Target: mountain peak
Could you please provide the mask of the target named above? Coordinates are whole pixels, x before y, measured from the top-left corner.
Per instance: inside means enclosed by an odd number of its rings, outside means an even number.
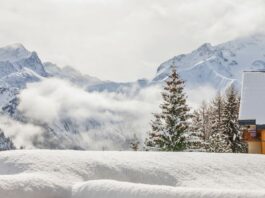
[[[209,43],[205,43],[199,47],[196,51],[203,52],[209,52],[213,50],[213,46]]]
[[[19,43],[15,43],[7,45],[4,47],[2,48],[7,48],[18,49],[18,48],[22,49],[26,49],[23,44]]]
[[[217,90],[225,90],[232,83],[239,87],[240,86],[242,71],[249,70],[265,71],[265,34],[253,34],[213,46],[208,43],[203,44],[197,49],[184,55],[176,56],[161,64],[153,81],[156,82],[164,81],[170,72],[170,68],[172,65],[177,67],[181,76],[187,83],[187,87],[210,86]]]
[[[5,46],[1,48],[0,49],[0,61],[6,61],[15,62],[21,59],[26,58],[30,56],[31,56],[31,52],[26,49],[22,44],[18,43],[13,43],[15,44],[12,44]]]

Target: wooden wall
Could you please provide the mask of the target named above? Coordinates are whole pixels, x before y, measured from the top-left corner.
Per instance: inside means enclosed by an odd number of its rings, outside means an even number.
[[[261,154],[262,149],[261,146],[261,142],[259,141],[248,141],[248,153],[257,154]]]
[[[262,154],[265,154],[265,130],[262,130],[261,133],[261,142]]]

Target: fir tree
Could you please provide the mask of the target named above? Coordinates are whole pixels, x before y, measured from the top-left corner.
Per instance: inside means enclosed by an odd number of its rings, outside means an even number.
[[[209,138],[208,151],[213,152],[223,153],[226,152],[231,152],[231,145],[229,141],[228,135],[224,133],[224,121],[223,123],[224,117],[224,100],[220,93],[218,93],[213,100],[210,108],[211,114],[210,118],[211,122],[211,135]]]
[[[217,93],[217,94],[213,100],[211,106],[211,133],[221,133],[223,131],[223,127],[224,109],[224,100],[220,93]]]
[[[239,152],[246,152],[246,146],[244,142],[242,140],[242,135],[239,128],[238,118],[239,110],[239,98],[234,86],[232,86],[226,91],[226,95],[224,107],[224,117],[223,122],[224,128],[224,132],[228,137],[229,144],[231,145],[231,150],[236,153]]]
[[[209,146],[207,150],[210,152],[223,153],[225,153],[232,152],[231,147],[230,143],[229,145],[229,140],[227,135],[221,132],[216,132],[211,135],[209,139]]]
[[[211,133],[211,126],[212,128],[211,121],[211,109],[210,109],[205,101],[203,101],[198,111],[201,117],[201,123],[202,121],[201,126],[202,124],[201,129],[204,136],[204,141],[207,141]]]
[[[191,125],[187,138],[187,151],[194,151],[201,152],[205,151],[205,133],[204,128],[205,130],[204,123],[204,119],[203,115],[200,110],[202,109],[198,110],[196,110],[193,112]]]
[[[188,129],[188,125],[187,121],[189,117],[188,113],[189,109],[186,103],[186,97],[183,91],[184,87],[184,81],[181,80],[178,73],[177,74],[176,69],[173,69],[167,81],[162,94],[163,102],[160,106],[162,112],[158,114],[154,114],[155,118],[151,123],[151,130],[145,142],[147,149],[151,149],[163,151],[180,151],[185,149],[185,134]]]
[[[10,138],[5,136],[4,132],[0,129],[0,151],[8,150],[12,150],[16,149],[11,139]]]

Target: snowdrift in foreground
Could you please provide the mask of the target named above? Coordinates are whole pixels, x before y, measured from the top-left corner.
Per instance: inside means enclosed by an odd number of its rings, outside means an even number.
[[[265,192],[259,191],[258,192],[242,190],[220,189],[206,189],[178,187],[160,186],[156,185],[136,184],[124,182],[120,182],[109,180],[96,180],[94,181],[89,181],[85,183],[74,186],[73,191],[73,197],[78,198],[88,198],[88,194],[90,198],[143,198],[174,198],[179,197],[183,198],[216,197],[224,198],[245,197],[256,197],[256,198],[265,196]]]
[[[21,150],[23,151],[9,151],[0,153],[0,198],[115,198],[151,198],[196,197],[207,197],[211,198],[220,197],[265,197],[265,174],[264,170],[265,162],[265,156],[259,155],[235,154],[191,153],[174,153],[130,152],[103,152],[81,151]]]

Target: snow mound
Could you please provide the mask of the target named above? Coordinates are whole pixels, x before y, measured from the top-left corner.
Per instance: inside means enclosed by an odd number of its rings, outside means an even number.
[[[74,198],[136,198],[174,198],[178,197],[185,198],[199,198],[201,197],[206,198],[224,198],[222,197],[231,198],[239,197],[250,198],[258,198],[265,197],[265,192],[259,191],[234,190],[220,189],[208,189],[192,188],[176,187],[162,186],[141,184],[137,184],[125,182],[120,182],[109,180],[96,180],[94,181],[89,181],[85,183],[75,185],[73,189],[73,194],[72,194]]]
[[[265,174],[264,170],[265,160],[265,156],[261,155],[233,154],[196,153],[130,152],[120,152],[52,150],[22,150],[18,151],[6,151],[0,153],[0,198],[81,198],[143,198],[198,197],[265,197]]]
[[[38,172],[40,173],[26,173],[6,175],[0,175],[0,197],[3,198],[71,198],[71,186],[68,185],[64,185],[64,180],[58,178],[50,174],[44,173]]]

